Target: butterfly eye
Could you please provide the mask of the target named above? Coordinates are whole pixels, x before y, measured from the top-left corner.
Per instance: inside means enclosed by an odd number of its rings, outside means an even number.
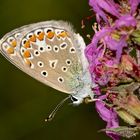
[[[22,46],[24,46],[26,44],[27,40],[27,39],[24,38],[22,41]]]
[[[12,37],[10,37],[7,39],[8,43],[12,43],[12,41],[16,40]]]
[[[69,59],[67,59],[66,62],[67,65],[71,65],[71,60]]]
[[[71,100],[74,102],[78,101],[78,99],[76,97],[72,96],[71,95]]]

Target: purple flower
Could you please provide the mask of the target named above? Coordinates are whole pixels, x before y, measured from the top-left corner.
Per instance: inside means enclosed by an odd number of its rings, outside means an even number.
[[[137,22],[136,18],[131,15],[133,10],[133,14],[135,13],[134,8],[136,11],[136,7],[137,7],[139,2],[135,0],[132,2],[137,2],[134,4],[132,4],[129,13],[128,13],[127,9],[124,13],[123,9],[121,12],[122,7],[111,0],[105,1],[107,0],[97,0],[99,1],[94,0],[90,0],[89,3],[93,8],[94,11],[95,9],[96,14],[99,14],[103,12],[106,16],[106,18],[109,16],[108,13],[112,15],[113,17],[114,22],[110,22],[110,25],[108,25],[108,21],[105,20],[106,25],[99,30],[100,31],[94,31],[96,32],[93,38],[91,43],[86,47],[85,53],[87,57],[90,64],[90,71],[92,76],[93,82],[94,82],[100,85],[106,85],[110,81],[109,77],[112,72],[112,69],[110,73],[108,68],[112,68],[116,69],[118,66],[122,56],[124,48],[128,48],[128,40],[131,33],[136,27],[137,26]],[[132,0],[128,1],[131,5]],[[114,20],[114,16],[116,16],[116,20]],[[118,8],[120,11],[120,13],[118,13]],[[103,18],[100,14],[100,16],[104,19],[104,15]]]
[[[140,2],[140,0],[129,0],[128,2],[128,4],[125,0],[123,4],[123,1],[121,1],[117,3],[116,4],[114,0],[89,0],[89,5],[94,9],[92,10],[96,13],[96,17],[98,24],[99,24],[101,20],[105,20],[103,21],[108,25],[112,24],[109,21],[109,20],[108,16],[112,16],[114,21],[115,20],[118,19],[125,15],[130,14],[128,15],[133,16],[135,13],[137,9],[138,5]]]
[[[110,0],[89,0],[89,5],[92,6],[93,9],[96,13],[97,20],[98,22],[102,19],[101,18],[107,23],[108,23],[108,17],[107,19],[105,12],[103,11],[105,11],[112,14],[113,16],[117,17],[121,16],[120,15],[118,7],[119,8],[118,6],[114,1]]]
[[[115,21],[115,25],[114,28],[119,28],[124,26],[127,27],[131,26],[135,27],[136,25],[136,19],[132,16],[128,14],[129,15],[124,15],[120,17],[120,18]]]
[[[105,128],[117,128],[119,126],[118,123],[119,122],[117,116],[117,115],[114,111],[113,109],[107,108],[103,102],[101,101],[97,101],[96,103],[96,107],[97,111],[102,119],[107,122],[107,127]],[[106,131],[108,132],[105,133],[112,138],[113,140],[117,140],[121,139],[118,137],[120,136],[115,133]],[[104,99],[107,97],[105,96],[101,96],[100,99]]]
[[[89,62],[89,69],[92,77],[92,81],[98,85],[95,90],[93,88],[94,93],[100,96],[101,101],[96,101],[96,108],[100,116],[103,120],[107,122],[107,128],[114,128],[119,127],[118,121],[117,114],[113,108],[107,106],[103,100],[107,100],[107,91],[109,94],[109,88],[114,87],[118,85],[124,81],[129,81],[134,80],[129,77],[130,74],[134,79],[138,79],[140,76],[139,67],[134,60],[130,55],[131,50],[136,49],[137,45],[130,45],[134,42],[139,41],[137,34],[136,29],[140,30],[139,29],[139,19],[135,16],[139,14],[137,10],[140,0],[136,0],[120,1],[115,2],[114,0],[89,0],[89,4],[93,9],[95,13],[98,24],[100,29],[94,28],[95,34],[92,39],[91,43],[89,44],[85,50],[85,54]],[[106,134],[114,140],[119,140],[119,134],[107,131],[106,130]],[[106,93],[102,92],[102,87],[107,88]]]
[[[140,0],[129,0],[129,3],[131,6],[130,14],[133,15],[135,12],[139,3],[140,3]]]

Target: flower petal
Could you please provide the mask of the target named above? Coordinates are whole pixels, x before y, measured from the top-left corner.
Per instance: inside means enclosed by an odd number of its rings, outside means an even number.
[[[140,0],[129,0],[129,2],[131,6],[131,11],[130,12],[132,16],[136,11],[137,7],[140,2]]]
[[[112,109],[107,108],[103,102],[101,101],[96,101],[96,108],[100,116],[103,120],[107,122],[107,124],[106,128],[117,128],[119,125],[119,123],[116,112]],[[109,136],[114,140],[119,140],[119,136],[115,133],[109,132],[108,131],[106,132],[108,136]],[[104,99],[107,97],[104,95],[99,97],[101,98],[99,99]]]
[[[108,19],[105,12],[109,13],[114,16],[117,17],[121,16],[120,15],[119,12],[119,8],[117,4],[112,0],[89,0],[89,5],[92,6],[93,10],[95,11],[98,16],[98,19],[100,16],[103,20],[104,19],[105,22],[108,23]]]
[[[121,16],[118,20],[115,21],[115,26],[113,27],[118,28],[119,28],[123,26],[127,27],[125,26],[129,27],[130,26],[136,26],[136,20],[133,16],[129,15],[125,15]]]

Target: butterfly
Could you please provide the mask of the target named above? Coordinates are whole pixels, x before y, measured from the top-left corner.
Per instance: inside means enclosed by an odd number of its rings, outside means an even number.
[[[65,93],[69,94],[74,104],[78,104],[82,103],[84,99],[88,97],[92,100],[94,100],[94,95],[92,89],[92,87],[96,85],[92,83],[91,76],[88,69],[88,62],[84,54],[85,44],[83,38],[73,30],[73,27],[69,23],[62,21],[55,21],[51,20],[53,21],[48,21],[36,23],[24,26],[16,29],[6,34],[0,41],[0,53],[9,61],[18,68],[27,74],[39,81],[55,89]]]

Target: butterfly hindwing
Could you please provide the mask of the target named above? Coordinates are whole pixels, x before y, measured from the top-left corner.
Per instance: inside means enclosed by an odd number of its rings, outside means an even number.
[[[63,92],[69,93],[73,93],[75,89],[79,84],[78,78],[82,73],[82,64],[79,56],[77,50],[79,49],[78,47],[76,35],[72,29],[70,25],[65,22],[61,21],[45,21],[47,22],[42,22],[29,25],[19,28],[7,34],[1,39],[0,44],[0,50],[3,55],[12,63],[20,69],[34,78],[45,84]]]

